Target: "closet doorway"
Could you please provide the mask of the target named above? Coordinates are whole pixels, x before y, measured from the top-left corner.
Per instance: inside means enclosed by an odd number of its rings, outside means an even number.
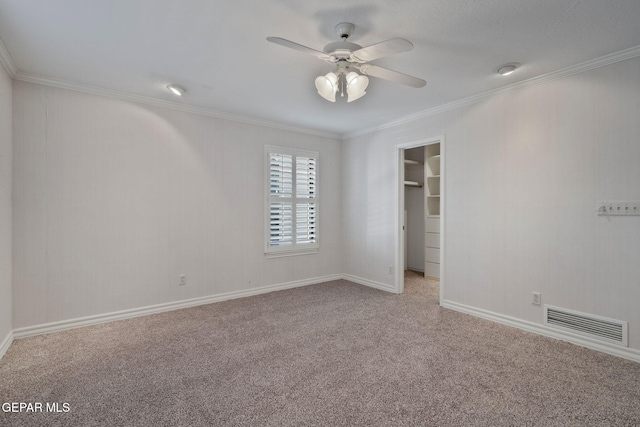
[[[442,300],[444,282],[443,277],[444,221],[444,156],[444,136],[397,145],[397,159],[398,195],[397,200],[398,212],[396,260],[396,292],[400,293],[404,292],[404,270],[411,270],[431,279],[440,280],[440,300]]]
[[[425,198],[427,191],[424,175],[425,163],[425,146],[404,149],[404,217],[403,226],[404,248],[404,270],[409,270],[426,275],[425,266]]]

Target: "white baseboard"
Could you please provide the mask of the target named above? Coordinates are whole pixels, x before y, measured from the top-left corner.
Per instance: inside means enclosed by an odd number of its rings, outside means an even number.
[[[374,288],[388,292],[393,293],[397,293],[395,287],[391,285],[386,284],[379,282],[372,281],[368,279],[346,274],[343,274],[342,277],[343,279],[362,285]]]
[[[450,309],[478,317],[533,333],[560,340],[627,359],[640,363],[640,351],[604,342],[599,341],[568,332],[552,329],[543,325],[515,318],[486,310],[476,308],[447,300],[441,301],[441,306]]]
[[[8,334],[0,344],[0,359],[3,359],[2,358],[12,343],[14,338],[13,331],[10,331]]]
[[[4,356],[14,339],[62,331],[69,329],[137,317],[245,297],[342,279],[391,293],[396,293],[395,288],[390,285],[347,274],[337,274],[238,291],[229,292],[215,295],[121,311],[85,317],[15,329],[8,334],[0,344],[0,359]],[[541,335],[569,342],[578,345],[600,351],[640,363],[640,351],[594,340],[567,332],[551,329],[542,325],[493,312],[461,304],[447,300],[443,300],[441,306],[450,309]]]
[[[16,339],[62,331],[69,329],[126,319],[224,301],[320,283],[343,279],[355,283],[391,293],[396,293],[394,286],[347,274],[336,274],[327,276],[318,277],[239,291],[227,292],[226,293],[121,311],[90,316],[15,329],[7,335],[0,344],[0,360],[4,355],[15,338]],[[640,351],[591,339],[567,332],[549,328],[543,325],[462,304],[447,300],[443,300],[440,306],[450,309],[537,334],[569,342],[578,345],[634,361],[640,363]]]
[[[240,291],[235,291],[214,295],[167,303],[103,314],[55,322],[14,329],[12,336],[16,339],[62,331],[70,329],[137,317],[180,309],[209,304],[222,301],[241,298],[276,291],[336,280],[342,279],[343,275],[337,274],[272,285]]]

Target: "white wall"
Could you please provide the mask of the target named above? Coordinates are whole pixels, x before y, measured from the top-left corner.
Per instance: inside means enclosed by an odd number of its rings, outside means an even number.
[[[341,148],[338,140],[175,111],[18,81],[14,85],[14,287],[13,328],[23,327],[240,290],[341,273],[343,269],[341,214]],[[263,201],[264,144],[320,151],[320,254],[266,260],[263,253]],[[187,286],[178,287],[178,274],[187,274]]]
[[[12,324],[12,191],[12,79],[0,63],[0,345],[13,329]]]
[[[397,189],[397,179],[394,168],[397,161],[391,138],[381,135],[369,135],[344,141],[342,146],[343,160],[343,227],[344,233],[345,273],[393,288],[393,274],[389,272],[389,268],[394,266],[395,242],[394,238],[396,205],[395,196]]]
[[[423,118],[404,125],[349,139],[344,144],[344,222],[347,253],[345,272],[392,286],[394,277],[385,270],[394,262],[395,178],[396,162],[394,145],[446,134],[446,199],[444,296],[446,300],[536,323],[542,323],[542,308],[530,303],[531,291],[542,292],[543,303],[629,321],[629,347],[640,350],[640,217],[599,217],[596,213],[597,201],[640,200],[640,58],[635,58],[572,76],[498,95],[477,104]]]

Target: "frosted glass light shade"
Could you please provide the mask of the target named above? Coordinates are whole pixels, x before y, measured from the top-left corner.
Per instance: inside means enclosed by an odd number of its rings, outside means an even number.
[[[318,76],[315,81],[315,85],[318,92],[322,97],[331,102],[335,102],[335,95],[338,89],[338,77],[335,73],[331,72],[323,76]]]
[[[360,98],[366,94],[365,89],[367,88],[369,81],[368,77],[363,75],[359,75],[355,72],[351,72],[346,75],[347,87],[347,91],[348,97],[347,102],[351,102],[356,100]]]

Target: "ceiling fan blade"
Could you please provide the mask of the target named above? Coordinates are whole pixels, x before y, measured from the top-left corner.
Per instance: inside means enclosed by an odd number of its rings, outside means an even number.
[[[362,64],[357,67],[363,74],[372,76],[398,83],[417,88],[423,87],[426,85],[426,81],[418,78],[371,64]]]
[[[370,61],[390,55],[408,51],[413,49],[413,44],[406,39],[398,38],[394,38],[382,42],[359,49],[351,53],[350,58],[354,61],[362,63]]]
[[[325,53],[299,44],[286,39],[281,38],[277,37],[267,37],[267,40],[273,43],[299,51],[316,57],[320,59],[326,60],[330,60],[333,58]]]

